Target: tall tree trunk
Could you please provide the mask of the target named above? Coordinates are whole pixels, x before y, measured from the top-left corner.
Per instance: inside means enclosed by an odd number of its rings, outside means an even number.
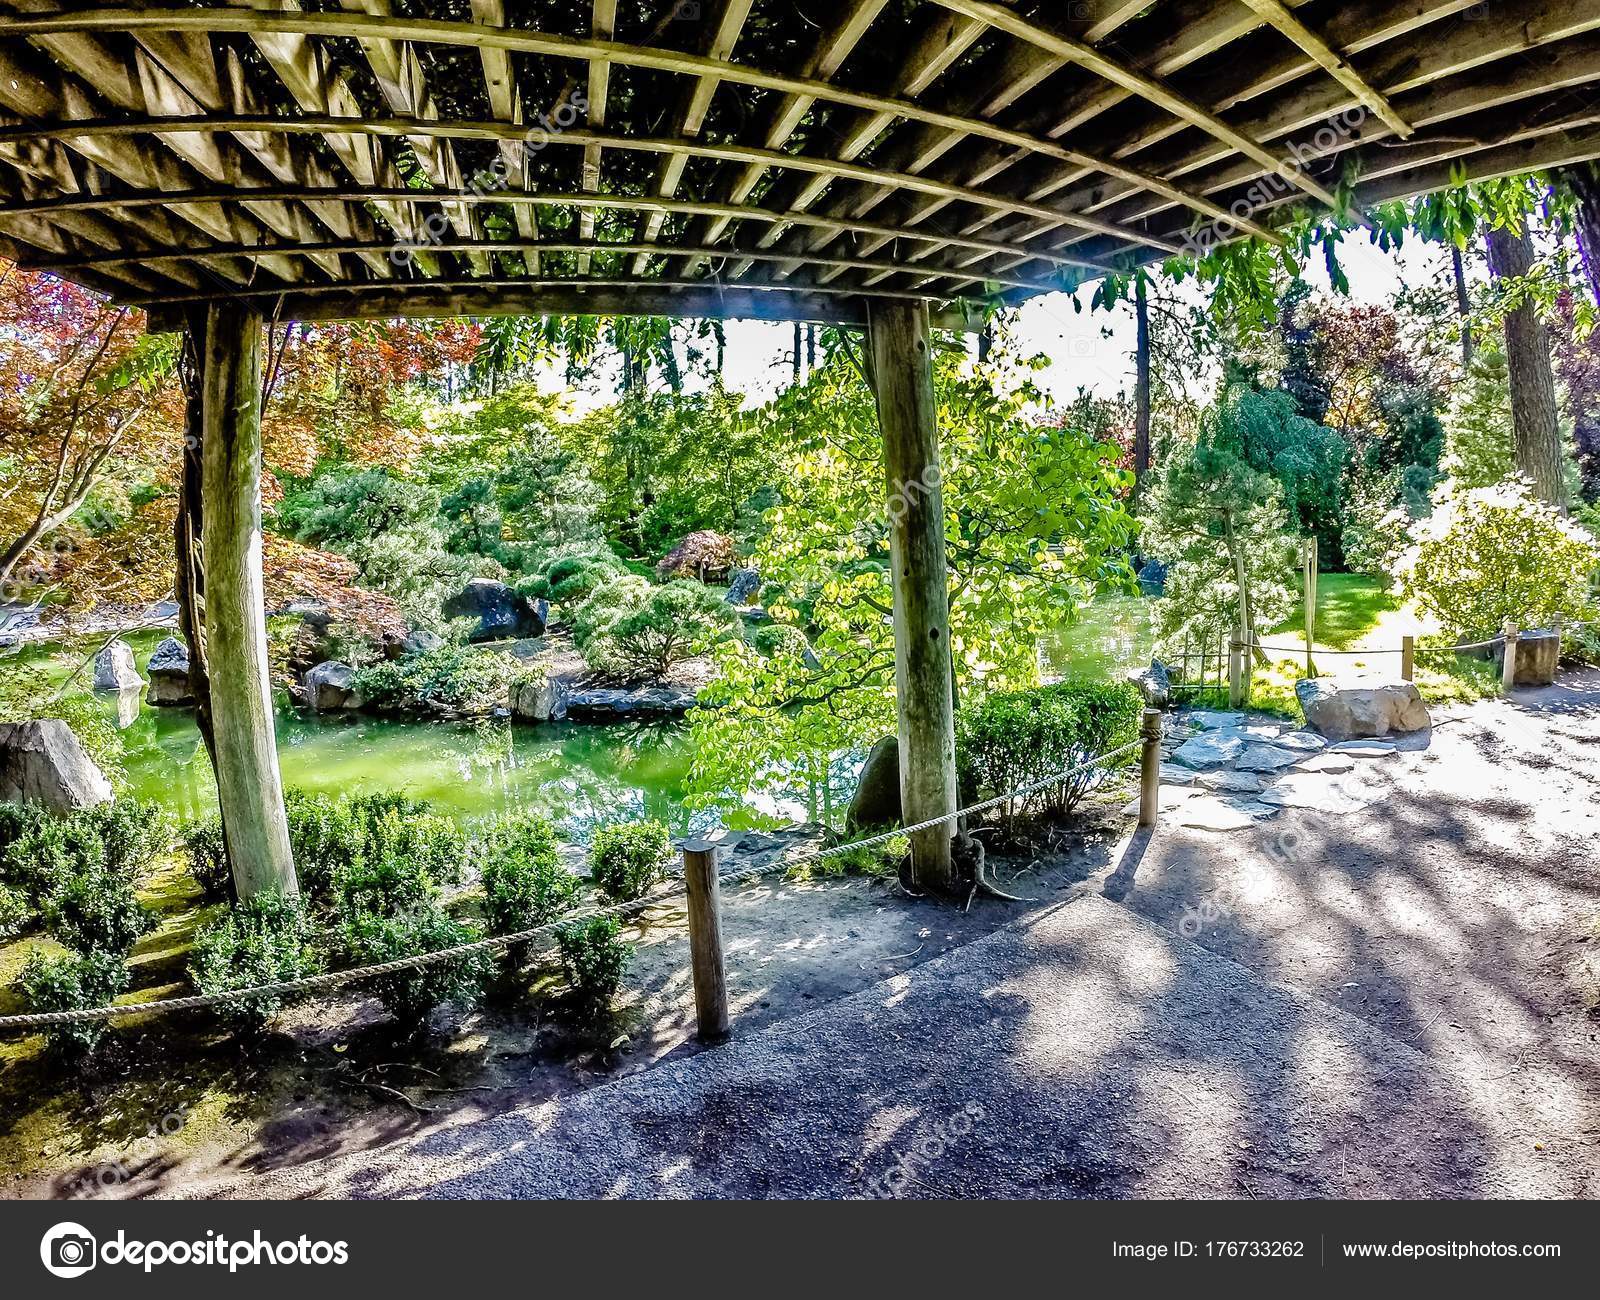
[[[1135,387],[1136,417],[1133,452],[1137,488],[1150,468],[1151,452],[1151,363],[1148,304],[1145,278],[1142,273],[1137,275],[1135,299],[1136,315],[1136,383]]]
[[[800,381],[802,374],[803,336],[803,325],[797,320],[793,326],[792,376],[795,383]]]
[[[1582,260],[1593,296],[1600,304],[1600,170],[1594,163],[1584,162],[1562,170],[1561,174],[1577,201],[1577,232]]]
[[[1463,366],[1464,370],[1470,369],[1474,351],[1474,342],[1472,330],[1470,292],[1465,270],[1464,258],[1460,248],[1452,244],[1451,249],[1452,267],[1460,325],[1460,332]]]
[[[1505,315],[1505,332],[1512,405],[1517,469],[1532,481],[1537,496],[1564,511],[1566,505],[1557,404],[1548,333],[1534,304],[1527,302]],[[1490,267],[1496,278],[1522,278],[1531,272],[1536,257],[1531,236],[1525,223],[1520,233],[1504,228],[1491,230],[1487,237]]]

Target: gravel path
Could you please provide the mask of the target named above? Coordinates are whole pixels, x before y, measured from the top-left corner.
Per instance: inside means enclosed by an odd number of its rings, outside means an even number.
[[[1272,821],[1225,833],[1168,826],[1109,881],[1080,886],[1063,901],[865,990],[710,1051],[549,1102],[415,1137],[378,1150],[195,1188],[198,1196],[983,1196],[1448,1197],[1600,1195],[1600,909],[1595,749],[1600,743],[1600,674],[1582,674],[1555,688],[1439,714],[1428,744],[1361,761],[1335,811],[1289,807]]]

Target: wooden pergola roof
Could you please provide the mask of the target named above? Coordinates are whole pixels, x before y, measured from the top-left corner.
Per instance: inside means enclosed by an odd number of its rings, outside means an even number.
[[[929,300],[943,325],[976,322],[994,299],[1013,302],[1221,238],[1270,234],[1285,208],[1390,199],[1484,178],[1600,156],[1600,0],[1083,0],[1009,4],[977,0],[297,0],[147,5],[11,0],[0,5],[0,252],[149,309],[158,328],[210,299],[258,300],[262,312],[299,319],[505,313],[636,313],[861,322],[868,298]]]

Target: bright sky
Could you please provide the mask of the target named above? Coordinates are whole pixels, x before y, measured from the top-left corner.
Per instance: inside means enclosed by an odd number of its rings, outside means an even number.
[[[1082,311],[1075,311],[1072,298],[1065,294],[1045,295],[1027,302],[1021,310],[1017,342],[1029,353],[1043,352],[1052,359],[1050,367],[1038,378],[1057,399],[1069,400],[1080,386],[1107,398],[1133,386],[1134,317],[1131,305],[1123,304],[1113,311],[1091,311],[1092,286],[1081,291]],[[730,389],[744,392],[750,405],[769,399],[791,379],[792,325],[749,321],[729,321],[726,330],[725,382]],[[1362,234],[1350,234],[1341,247],[1341,260],[1350,281],[1350,301],[1368,304],[1389,300],[1402,283],[1418,284],[1449,274],[1447,258],[1439,248],[1411,240],[1398,256],[1382,252]],[[580,413],[610,400],[611,382],[601,381],[574,399]],[[1307,267],[1306,278],[1316,288],[1326,293],[1330,286],[1319,260]],[[560,374],[551,370],[548,382],[554,387],[564,387]]]

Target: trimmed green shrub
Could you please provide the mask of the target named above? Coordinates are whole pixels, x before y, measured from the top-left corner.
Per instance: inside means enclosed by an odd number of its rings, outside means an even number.
[[[589,862],[593,881],[607,896],[617,901],[631,901],[641,897],[662,877],[672,852],[669,829],[658,820],[602,827],[596,832],[590,848]]]
[[[18,883],[12,863],[11,850],[14,844],[34,831],[38,824],[49,815],[39,805],[0,802],[0,880]]]
[[[563,555],[549,561],[542,572],[517,583],[518,592],[533,599],[544,599],[559,607],[573,608],[583,603],[597,588],[626,574],[626,566],[609,551],[595,550],[581,553]]]
[[[188,968],[196,992],[206,995],[303,978],[319,971],[322,966],[302,902],[270,891],[233,906],[224,917],[201,928],[195,937]],[[260,1033],[283,1005],[283,995],[263,994],[228,1002],[217,1007],[217,1015],[239,1032]]]
[[[155,919],[137,898],[130,878],[98,867],[62,874],[53,879],[42,909],[48,929],[64,945],[85,954],[104,952],[125,958],[139,939],[155,926]]]
[[[80,821],[102,842],[105,868],[131,877],[138,875],[171,846],[173,835],[172,823],[166,811],[154,804],[132,799],[119,799],[75,813],[74,820]]]
[[[336,880],[345,869],[393,855],[414,856],[431,879],[444,883],[459,883],[464,863],[465,838],[452,822],[433,813],[430,805],[395,791],[337,797],[291,789],[285,794],[290,836],[302,893],[320,901],[333,895]]]
[[[580,889],[580,882],[561,864],[557,851],[555,831],[549,821],[534,814],[521,814],[499,820],[475,845],[484,889],[484,909],[491,935],[510,934],[549,923],[571,908]],[[507,949],[507,967],[518,968],[527,961],[528,944],[516,944]]]
[[[354,684],[369,706],[380,711],[418,712],[448,717],[481,716],[505,704],[507,683],[516,666],[514,657],[449,640],[436,649],[393,661],[381,661],[356,670]]]
[[[739,617],[718,592],[698,582],[676,581],[655,587],[636,579],[626,579],[598,588],[580,610],[574,629],[574,641],[591,667],[601,672],[628,678],[662,679],[679,662],[710,651],[717,642],[738,628]]]
[[[372,858],[360,855],[336,870],[334,888],[335,906],[340,917],[346,920],[362,914],[391,915],[426,904],[432,905],[438,897],[438,884],[420,861],[401,855],[386,855]]]
[[[29,1013],[62,1011],[106,1005],[127,989],[131,979],[125,959],[113,953],[101,951],[86,955],[48,956],[35,952],[20,972],[18,984],[24,1006]],[[47,1047],[54,1054],[71,1059],[86,1057],[98,1044],[107,1028],[103,1021],[52,1026],[45,1031]]]
[[[634,953],[633,945],[620,939],[620,926],[616,917],[588,917],[561,927],[556,936],[565,975],[570,987],[569,1003],[575,1020],[586,1029],[600,1029],[610,1022],[612,1005]]]
[[[220,816],[214,815],[189,824],[184,830],[182,840],[189,873],[207,897],[222,897],[228,893],[231,883],[231,871],[227,856],[223,828]]]
[[[1040,780],[1133,741],[1138,735],[1143,701],[1132,683],[1075,680],[1031,690],[993,694],[961,711],[957,720],[957,755],[963,798],[993,797]],[[1101,769],[1091,769],[1022,798],[1007,809],[1009,824],[1020,814],[1059,816],[1069,812],[1100,777]]]
[[[1522,628],[1547,627],[1557,618],[1569,623],[1585,619],[1591,611],[1591,585],[1600,569],[1600,546],[1591,534],[1536,498],[1525,481],[1514,479],[1494,487],[1459,490],[1449,483],[1439,493],[1432,516],[1414,526],[1414,545],[1401,561],[1400,576],[1405,595],[1415,601],[1420,612],[1437,619],[1448,636],[1459,639],[1495,637],[1508,619]]]
[[[23,891],[0,882],[0,943],[8,942],[25,931],[33,921],[34,913]]]
[[[383,963],[463,945],[481,938],[478,929],[450,917],[434,903],[424,903],[385,916],[367,912],[348,915],[341,926],[341,939],[352,965]],[[369,980],[367,985],[409,1034],[422,1032],[433,1009],[446,1002],[469,1007],[478,1000],[492,967],[488,953],[476,953]]]
[[[42,816],[27,825],[5,850],[3,877],[10,883],[24,890],[38,906],[58,881],[80,873],[106,870],[105,845],[99,834],[89,823],[77,816],[62,817]]]

